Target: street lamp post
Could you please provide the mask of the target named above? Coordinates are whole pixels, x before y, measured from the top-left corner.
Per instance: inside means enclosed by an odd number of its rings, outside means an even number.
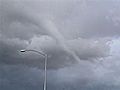
[[[47,58],[48,60],[47,54],[44,53],[39,51],[33,50],[20,50],[21,52],[32,51],[30,52],[35,52],[45,57],[44,66],[44,83],[43,90],[46,90],[47,84]]]

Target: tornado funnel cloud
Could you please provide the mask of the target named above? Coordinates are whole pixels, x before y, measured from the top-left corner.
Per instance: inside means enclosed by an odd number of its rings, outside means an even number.
[[[44,20],[43,23],[43,25],[42,25],[46,32],[47,35],[48,33],[48,35],[53,37],[57,42],[69,55],[73,56],[73,58],[79,62],[80,61],[79,57],[75,54],[75,52],[71,50],[69,46],[67,45],[67,41],[62,34],[61,34],[52,21],[48,20]],[[40,24],[40,26],[41,26],[41,25]]]

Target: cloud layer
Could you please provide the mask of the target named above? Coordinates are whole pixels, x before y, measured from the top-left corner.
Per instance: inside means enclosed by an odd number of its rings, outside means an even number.
[[[4,46],[11,48],[9,44],[12,42],[13,46],[15,45],[17,47],[13,50],[19,51],[18,50],[22,49],[23,45],[18,43],[24,43],[22,44],[28,43],[23,47],[26,48],[40,50],[42,50],[48,54],[51,54],[49,55],[50,57],[49,58],[51,62],[50,66],[59,67],[59,65],[61,66],[65,66],[69,61],[71,64],[75,61],[74,59],[79,60],[77,59],[86,60],[91,60],[105,57],[109,55],[110,48],[108,43],[106,43],[110,40],[108,39],[109,35],[103,38],[101,37],[91,38],[94,36],[91,34],[90,38],[91,39],[78,37],[77,33],[81,36],[82,33],[84,35],[82,30],[84,30],[84,33],[88,34],[92,33],[96,36],[95,32],[99,33],[100,30],[102,35],[105,33],[101,30],[105,29],[97,30],[95,26],[94,27],[91,24],[86,23],[86,25],[91,25],[92,29],[87,26],[89,29],[80,28],[77,23],[78,23],[82,25],[82,21],[83,23],[87,22],[86,20],[87,20],[91,19],[90,16],[86,17],[86,18],[85,22],[82,19],[83,16],[80,15],[78,19],[75,15],[76,12],[79,16],[79,10],[78,12],[74,11],[79,9],[76,8],[81,8],[80,11],[81,9],[82,14],[87,13],[92,16],[97,10],[91,5],[93,5],[88,3],[88,6],[82,6],[85,3],[81,1],[77,1],[73,2],[73,6],[77,5],[76,7],[72,8],[71,5],[72,7],[72,2],[63,2],[65,3],[59,1],[55,3],[54,2],[54,1],[50,2],[48,1],[42,2],[44,1],[39,1],[40,5],[38,8],[37,4],[35,7],[34,4],[38,1],[28,1],[21,1],[17,0],[17,1],[12,0],[10,1],[6,0],[4,1],[2,0],[2,6],[1,12],[2,12],[1,16],[2,16],[1,30],[1,34],[4,39],[1,38],[2,43],[6,44],[6,42],[10,41]],[[63,17],[62,16],[62,12],[67,13],[65,14],[69,13],[64,11],[64,9],[65,7],[66,11],[69,11],[71,7],[72,9],[71,15],[68,17],[68,18]],[[58,16],[58,10],[54,11],[53,7],[57,7],[55,6],[59,4],[63,4],[64,7],[62,7],[59,5],[60,8],[59,11],[60,14]],[[98,13],[100,13],[99,17],[102,18],[105,11],[101,11]],[[1,53],[2,52],[6,51],[6,52],[11,54],[12,51],[9,51],[13,49],[11,49],[7,51],[5,50],[1,47],[2,49]],[[99,23],[98,16],[98,15],[96,15],[93,21],[95,22],[98,21]],[[19,56],[13,53],[14,59],[20,58]],[[72,27],[71,26],[75,24],[76,23],[76,28]],[[89,12],[89,9],[93,9],[92,11],[93,13]],[[67,28],[67,23],[71,28],[72,29]],[[78,7],[77,3],[77,2],[82,5]],[[49,11],[50,7],[52,4],[51,11],[50,13]],[[67,21],[69,17],[69,21],[69,23],[65,22]],[[48,17],[45,13],[49,13]],[[70,19],[70,16],[72,15],[73,18]],[[26,64],[29,63],[28,60],[24,60],[27,61]],[[84,12],[82,9],[83,7],[85,10]],[[46,6],[42,6],[43,3]],[[60,23],[64,21],[64,24]],[[66,7],[66,4],[70,4],[68,5]],[[4,55],[1,57],[4,58]],[[91,22],[92,24],[92,20],[90,20]],[[77,28],[79,27],[79,31]],[[40,10],[37,9],[41,8],[40,9]],[[52,24],[55,23],[55,25]],[[28,57],[30,57],[29,54]],[[11,59],[13,59],[12,56]],[[48,8],[43,8],[46,7]],[[100,8],[99,6],[98,9]],[[78,20],[75,19],[77,18]],[[97,24],[100,25],[102,24]],[[51,64],[53,63],[54,65]]]
[[[61,90],[65,89],[74,90],[79,90],[80,88],[83,90],[120,90],[120,75],[119,71],[120,61],[119,51],[120,41],[119,37],[120,35],[120,10],[119,1],[107,0],[103,1],[103,0],[57,0],[33,0],[0,0],[0,61],[0,89],[3,90],[10,90],[8,89],[15,90],[39,90],[43,88],[43,76],[44,57],[32,52],[23,53],[19,52],[22,49],[32,49],[42,51],[48,55],[48,64],[47,68],[49,69],[47,73],[48,77],[47,83],[48,89],[53,90]],[[80,63],[76,62],[75,57],[80,58]]]

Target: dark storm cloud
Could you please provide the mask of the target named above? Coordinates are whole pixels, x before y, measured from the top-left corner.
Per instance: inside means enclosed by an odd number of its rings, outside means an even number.
[[[66,41],[67,44],[70,48],[72,50],[82,59],[86,59],[99,58],[108,56],[109,54],[110,49],[109,44],[106,43],[109,41],[109,38],[100,39],[96,40],[90,39],[84,39],[80,38],[78,39],[70,40]],[[55,56],[54,54],[58,54],[57,53],[62,56],[63,56],[62,53],[65,54],[62,49],[52,38],[45,36],[41,37],[35,37],[31,40],[31,44],[27,47],[30,49],[31,48],[38,50],[42,50],[42,51],[47,53],[49,56],[49,54],[53,54]]]
[[[80,89],[85,90],[98,90],[98,88],[104,90],[108,89],[111,90],[119,90],[120,87],[119,86],[120,83],[119,78],[120,78],[119,74],[116,70],[116,67],[119,72],[119,66],[114,65],[119,62],[119,59],[114,62],[114,64],[110,62],[113,60],[109,58],[110,59],[101,64],[104,64],[104,66],[102,66],[98,64],[94,64],[87,62],[88,63],[81,61],[81,63],[80,64],[65,68],[57,70],[49,70],[47,73],[47,88],[51,90],[55,89],[56,90],[68,89],[71,90],[75,89],[78,90]],[[12,65],[1,65],[0,68],[0,88],[3,90],[13,89],[20,90],[24,90],[28,89],[31,90],[35,89],[38,90],[43,88],[43,70],[39,70],[35,68],[29,68],[25,66],[19,65],[15,66],[17,65],[10,66]],[[110,68],[113,67],[115,68]]]
[[[119,3],[111,0],[102,1],[98,0],[57,0],[51,0],[53,1],[47,0],[39,0],[41,1],[35,0],[0,0],[0,21],[1,19],[0,26],[0,90],[27,90],[25,89],[33,90],[38,90],[42,89],[43,85],[43,74],[44,74],[42,69],[44,64],[44,57],[31,52],[25,53],[18,52],[22,49],[31,49],[40,50],[48,54],[48,69],[52,68],[53,70],[48,70],[48,89],[53,90],[61,90],[65,89],[72,90],[108,90],[106,89],[113,90],[119,90],[120,82],[120,75],[119,71],[120,61],[119,52],[115,52],[111,53],[111,48],[113,52],[115,50],[119,50],[119,38],[117,42],[118,46],[111,47],[111,39],[116,39],[112,37],[120,36],[119,24],[120,24],[119,18],[120,14],[119,12],[120,8]],[[66,46],[80,58],[80,63],[75,62],[75,60],[70,53],[66,52]],[[62,44],[58,43],[54,37],[61,35],[65,38],[59,38]],[[93,63],[85,61],[89,61],[96,60],[102,60],[104,61]],[[41,23],[39,27],[39,20],[45,23]],[[46,28],[52,32],[45,31]],[[65,48],[63,46],[65,42]],[[54,29],[56,30],[52,31]]]
[[[28,49],[32,49],[40,51],[42,51],[48,54],[48,69],[49,67],[54,68],[58,68],[73,64],[74,63],[76,63],[73,57],[72,57],[67,53],[64,50],[61,46],[57,44],[55,40],[50,37],[46,36],[42,36],[40,37],[35,37],[31,40],[31,44],[30,45],[27,41],[16,39],[9,39],[1,37],[0,42],[0,51],[1,55],[0,56],[2,63],[13,64],[23,64],[34,67],[42,67],[44,57],[41,56],[33,53],[20,53],[20,50],[25,48]],[[107,57],[109,54],[109,48],[110,50],[109,44],[107,45],[105,40],[107,40],[108,39],[94,41],[94,40],[77,39],[75,40],[71,40],[67,41],[67,43],[71,49],[72,50],[78,55],[81,60],[93,60],[99,58]],[[82,42],[82,46],[81,44]]]
[[[0,61],[3,62],[5,62],[9,64],[9,63],[13,63],[17,62],[16,63],[20,61],[16,60],[20,58],[20,56],[18,54],[19,50],[23,48],[27,45],[27,42],[26,41],[22,41],[18,39],[8,39],[4,37],[1,37],[0,40],[0,59],[1,57]]]
[[[23,89],[21,90],[25,90],[27,89],[31,90],[35,89],[38,90],[43,88],[43,71],[35,69],[22,66],[18,66],[2,65],[4,66],[0,66],[0,78],[1,76],[0,83],[0,88],[3,90],[14,89],[19,90]],[[71,74],[69,78],[68,76],[64,81],[65,76],[61,75],[65,73],[65,75],[69,74],[73,69],[71,68],[70,70],[68,69],[56,71],[48,71],[48,77],[47,84],[47,88],[51,90],[53,90],[51,89],[60,90],[64,88],[65,89],[69,88],[71,90],[74,88],[77,88],[75,89],[79,90],[80,87],[82,87],[82,85],[87,86],[83,84],[89,83],[87,82],[90,80],[83,78],[85,79],[73,77]],[[76,81],[76,79],[82,80],[80,81]],[[89,70],[85,69],[83,70],[87,71]],[[73,80],[75,80],[73,84],[72,83]],[[85,73],[84,71],[81,73]],[[79,73],[81,72],[76,72]],[[52,80],[52,84],[51,82]],[[74,68],[75,70],[75,67]],[[81,85],[78,85],[79,84]]]
[[[120,7],[118,3],[111,1],[107,1],[101,2],[98,0],[94,1],[90,0],[86,1],[79,0],[71,1],[54,1],[54,0],[50,2],[49,0],[44,1],[40,0],[38,4],[38,1],[31,1],[25,0],[21,1],[17,0],[4,0],[1,6],[1,11],[3,16],[3,20],[6,13],[9,17],[5,19],[3,24],[2,27],[9,28],[13,32],[13,34],[7,31],[9,31],[8,29],[4,29],[2,32],[6,35],[12,37],[15,35],[15,37],[23,38],[24,37],[28,39],[33,37],[34,34],[42,34],[42,26],[41,28],[37,28],[34,24],[37,23],[34,21],[35,17],[38,17],[43,20],[43,18],[46,19],[51,19],[56,22],[57,23],[55,23],[60,30],[59,31],[67,38],[75,38],[80,36],[83,37],[94,37],[119,36],[120,32],[119,31],[119,18],[120,14],[119,11]],[[33,15],[34,17],[34,19],[30,17],[25,17],[25,14]],[[7,24],[10,23],[10,27],[6,27]],[[18,20],[11,23],[11,20]],[[12,13],[12,17],[11,18],[10,13]],[[27,33],[27,35],[23,34],[26,33]],[[27,25],[25,24],[26,22],[27,24]],[[24,18],[23,16],[24,14]]]
[[[105,57],[109,55],[109,45],[107,44],[107,40],[105,37],[104,39],[100,38],[100,41],[98,38],[92,39],[82,39],[82,38],[70,40],[67,40],[61,35],[68,36],[64,34],[64,32],[65,31],[69,31],[66,28],[63,31],[59,29],[60,24],[58,23],[58,19],[63,18],[62,16],[62,12],[68,13],[63,10],[66,8],[66,11],[70,9],[72,4],[71,0],[69,3],[69,5],[65,6],[68,3],[66,2],[65,1],[64,5],[63,2],[55,2],[57,3],[50,2],[49,1],[47,5],[47,1],[44,2],[40,1],[40,5],[41,5],[42,2],[46,7],[50,7],[52,4],[50,16],[46,16],[46,13],[49,13],[49,8],[42,8],[42,6],[34,6],[34,5],[36,2],[35,0],[33,4],[33,1],[21,1],[17,0],[5,1],[2,0],[2,4],[1,9],[2,14],[1,33],[2,37],[6,37],[6,39],[4,39],[4,42],[8,42],[7,45],[4,45],[4,47],[9,48],[7,47],[11,48],[9,44],[10,43],[13,44],[13,46],[16,45],[16,48],[13,50],[20,50],[22,46],[15,44],[19,42],[21,42],[21,44],[24,40],[31,42],[31,44],[29,45],[24,46],[24,48],[35,49],[39,50],[43,49],[43,51],[50,55],[49,56],[49,61],[51,61],[50,66],[56,67],[65,66],[70,60],[72,64],[74,60],[74,58],[78,60],[80,58],[82,61],[83,59],[86,60],[95,59]],[[28,55],[29,58],[26,60],[24,60],[24,63],[32,64],[36,66],[39,66],[39,62],[38,64],[37,61],[33,62],[29,60],[30,58],[35,59]],[[56,12],[58,12],[59,11],[55,9],[55,12],[54,9],[52,8],[58,4],[58,3],[61,4],[63,4],[64,7],[64,8],[60,6],[59,4],[61,14],[58,15]],[[13,53],[14,56],[14,60],[13,60],[15,63],[15,59],[20,58],[19,54],[15,52],[16,54]],[[74,16],[75,11],[74,13],[73,10],[78,7],[74,7],[72,10],[71,14],[73,18],[73,19],[77,16]],[[54,16],[57,16],[54,19],[50,20],[49,21],[49,17],[51,19],[51,13]],[[78,4],[75,2],[78,2],[81,6],[82,4],[82,2],[75,1],[74,4],[74,5]],[[68,35],[71,35],[71,38],[74,37],[74,33],[71,33]],[[40,35],[44,35],[46,32],[46,36],[45,37],[41,37],[39,38]],[[10,57],[11,55],[12,49],[6,52],[9,53],[10,51]],[[73,29],[72,32],[76,29],[73,27],[71,28]],[[56,26],[52,24],[55,22],[56,22]],[[62,21],[65,22],[66,22],[67,18],[66,19]],[[95,31],[90,29],[89,31],[94,32],[92,31]],[[11,43],[12,41],[16,42],[16,43],[12,43]],[[74,23],[70,23],[70,27],[72,24]],[[0,52],[6,51],[2,49],[2,51]],[[9,38],[9,43],[8,41],[7,38]],[[43,13],[44,9],[46,11]],[[57,42],[54,40],[55,38],[57,41]],[[21,40],[19,41],[14,41],[16,40]],[[44,38],[47,37],[47,40]],[[38,10],[40,7],[40,11]],[[32,4],[33,6],[33,7],[31,6]],[[54,11],[55,15],[53,13]],[[81,30],[78,31],[81,32]],[[11,59],[13,59],[12,56]],[[71,30],[69,30],[70,31],[71,32]]]

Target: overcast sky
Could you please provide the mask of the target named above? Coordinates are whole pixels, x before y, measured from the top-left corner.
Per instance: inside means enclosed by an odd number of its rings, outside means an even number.
[[[0,0],[0,90],[42,90],[43,86],[43,75],[44,57],[32,52],[23,53],[19,52],[22,49],[32,49],[46,53],[48,56],[48,67],[47,80],[48,90],[120,90],[120,56],[120,21],[120,0]]]

